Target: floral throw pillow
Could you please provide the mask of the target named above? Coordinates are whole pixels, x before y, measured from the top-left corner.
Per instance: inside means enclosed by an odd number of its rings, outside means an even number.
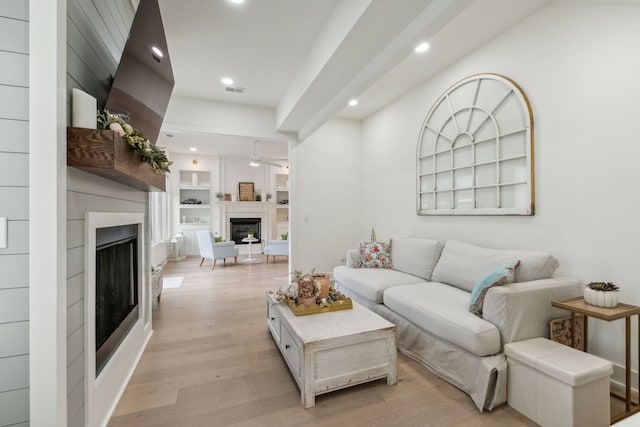
[[[483,305],[486,294],[489,289],[494,286],[499,286],[509,284],[514,282],[515,270],[520,264],[519,260],[514,262],[508,262],[494,267],[487,271],[474,286],[471,295],[469,311],[482,318],[483,310]]]
[[[359,268],[381,268],[390,269],[392,268],[391,257],[391,241],[381,242],[372,241],[374,242],[361,242],[359,246],[360,259]]]

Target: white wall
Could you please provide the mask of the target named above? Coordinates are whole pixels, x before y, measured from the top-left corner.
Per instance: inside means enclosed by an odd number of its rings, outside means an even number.
[[[345,257],[346,249],[355,247],[358,241],[367,236],[360,233],[360,197],[362,185],[360,174],[360,144],[361,130],[359,121],[332,119],[304,141],[294,145],[291,151],[291,159],[290,189],[291,193],[290,218],[292,252],[291,265],[306,272],[315,267],[317,271],[331,272],[334,265],[340,264]],[[362,227],[371,227],[365,220]]]
[[[356,223],[362,236],[374,225],[379,239],[395,234],[415,234],[440,239],[459,239],[490,247],[550,250],[560,261],[559,274],[574,276],[582,281],[610,280],[621,286],[620,300],[640,305],[640,292],[636,265],[640,247],[640,226],[637,219],[640,205],[638,196],[640,147],[636,125],[640,117],[640,58],[637,54],[640,37],[640,3],[553,3],[549,5],[363,122],[362,151],[362,221]],[[457,217],[416,216],[415,211],[415,152],[420,126],[432,104],[450,85],[467,76],[483,72],[495,72],[512,78],[521,85],[532,103],[535,134],[536,215],[531,217]],[[590,351],[624,365],[624,323],[591,321],[590,326]]]

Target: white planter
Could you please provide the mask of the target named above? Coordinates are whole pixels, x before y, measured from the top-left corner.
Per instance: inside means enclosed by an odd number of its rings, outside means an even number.
[[[584,299],[586,303],[592,305],[600,307],[608,308],[612,308],[618,306],[618,296],[616,291],[606,291],[594,290],[588,287],[585,287],[584,292]]]

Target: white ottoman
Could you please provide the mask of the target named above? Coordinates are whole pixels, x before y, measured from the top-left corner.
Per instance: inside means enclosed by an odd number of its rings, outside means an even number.
[[[613,373],[612,363],[601,358],[543,338],[535,338],[506,344],[504,348],[508,365],[507,404],[542,426],[610,426],[609,376]]]

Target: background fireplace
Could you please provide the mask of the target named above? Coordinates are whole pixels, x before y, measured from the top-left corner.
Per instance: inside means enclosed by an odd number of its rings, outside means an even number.
[[[242,242],[242,239],[246,238],[248,234],[246,230],[252,229],[254,232],[254,237],[260,241],[255,243],[260,243],[261,239],[261,218],[230,218],[231,234],[230,240],[231,239],[237,244],[247,244],[246,242]]]
[[[99,228],[96,229],[96,257],[95,312],[96,378],[139,317],[138,302],[138,244],[137,240],[138,228],[137,224]]]

